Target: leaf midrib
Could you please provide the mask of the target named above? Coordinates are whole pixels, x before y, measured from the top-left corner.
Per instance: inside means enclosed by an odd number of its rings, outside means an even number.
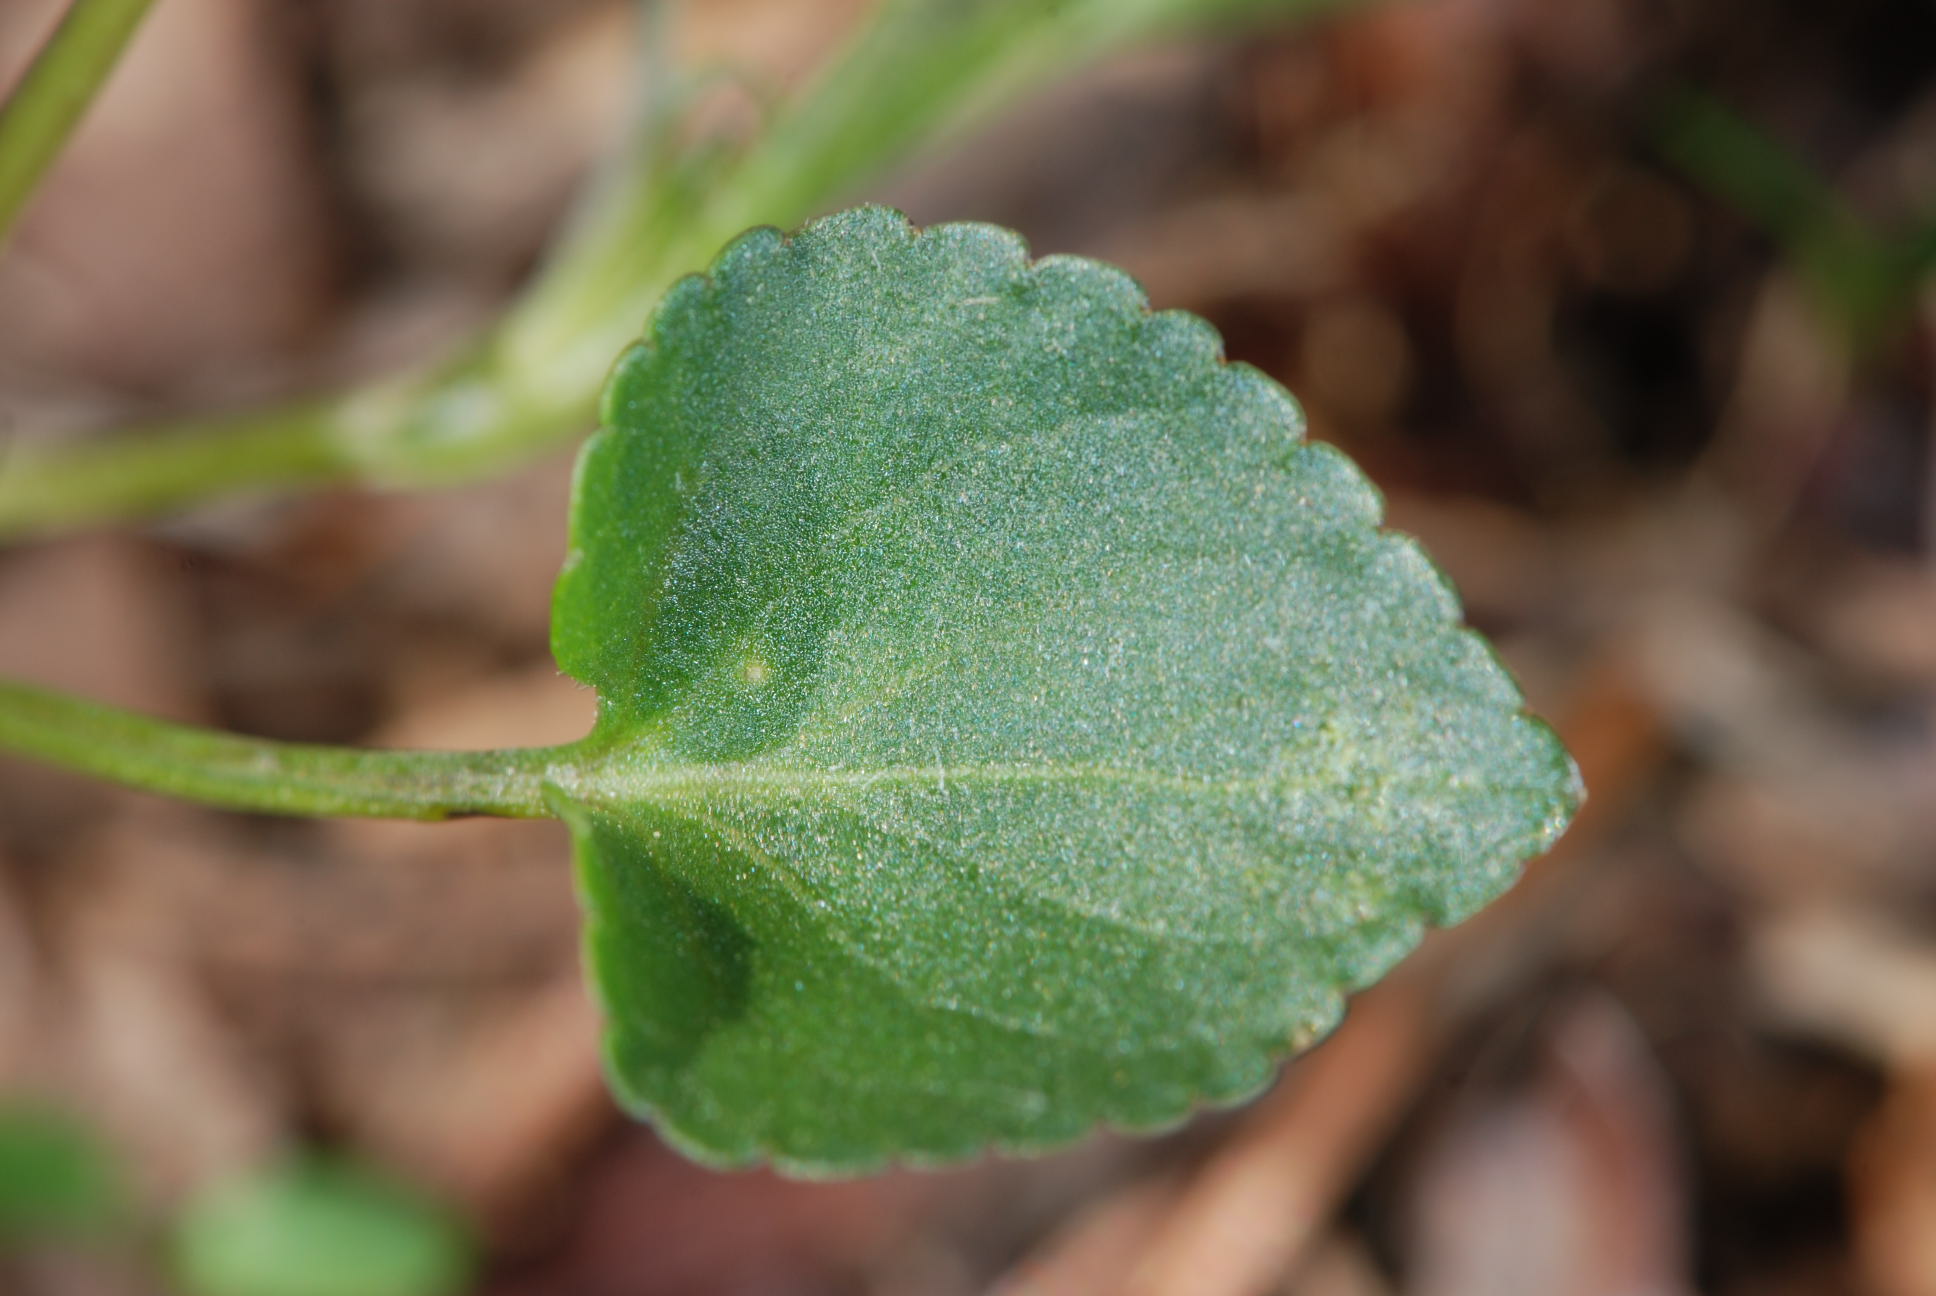
[[[756,761],[687,763],[658,760],[622,750],[607,750],[592,760],[563,760],[550,771],[550,781],[572,799],[618,808],[641,804],[678,805],[696,800],[716,804],[720,794],[767,793],[788,797],[849,791],[926,786],[944,794],[951,785],[976,786],[1086,784],[1224,797],[1268,795],[1273,798],[1333,795],[1364,782],[1375,782],[1382,791],[1402,791],[1408,781],[1384,772],[1372,780],[1343,777],[1300,777],[1287,770],[1223,778],[1095,763],[1037,762],[978,762],[847,769]]]

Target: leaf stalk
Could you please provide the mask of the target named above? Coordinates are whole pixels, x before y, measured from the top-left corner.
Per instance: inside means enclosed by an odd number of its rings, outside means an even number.
[[[884,0],[874,18],[764,137],[742,152],[724,153],[716,140],[673,151],[663,130],[643,130],[564,232],[545,265],[498,323],[448,365],[386,378],[327,402],[274,407],[221,419],[132,428],[88,445],[0,457],[0,540],[165,512],[224,494],[354,482],[383,487],[419,487],[485,477],[591,429],[598,392],[615,355],[636,338],[653,305],[676,276],[706,262],[732,237],[759,221],[791,227],[949,128],[1079,63],[1143,37],[1218,19],[1321,10],[1341,0],[999,0],[965,6],[952,0]],[[147,0],[82,0],[77,9],[143,7]]]
[[[144,790],[230,809],[300,816],[342,816],[436,820],[469,815],[527,818],[550,817],[543,789],[569,748],[533,748],[468,751],[372,750],[259,739],[170,722],[35,686],[0,679],[0,749]]]

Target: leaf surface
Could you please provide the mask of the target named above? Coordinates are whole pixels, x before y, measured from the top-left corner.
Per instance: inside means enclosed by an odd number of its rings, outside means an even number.
[[[1332,1027],[1345,993],[1382,975],[1429,923],[1456,921],[1495,895],[1562,830],[1580,795],[1572,763],[1477,636],[1459,626],[1456,598],[1413,541],[1379,529],[1379,497],[1341,454],[1303,441],[1295,403],[1258,371],[1224,362],[1213,330],[1182,312],[1150,313],[1134,282],[1103,264],[1058,256],[1031,263],[1014,234],[965,223],[916,232],[896,212],[858,208],[785,236],[756,229],[672,291],[608,385],[603,424],[579,462],[569,557],[555,597],[554,651],[565,670],[599,690],[600,721],[550,792],[576,839],[593,974],[609,1016],[608,1067],[623,1098],[698,1158],[830,1173],[1054,1145],[1103,1122],[1148,1129],[1257,1091],[1282,1055]]]

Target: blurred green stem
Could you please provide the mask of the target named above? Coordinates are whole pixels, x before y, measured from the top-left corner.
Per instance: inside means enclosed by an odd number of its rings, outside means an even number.
[[[141,428],[78,449],[16,449],[0,462],[0,539],[164,511],[227,492],[352,480],[382,486],[430,485],[488,475],[590,429],[603,376],[675,277],[703,266],[733,235],[756,223],[795,225],[959,120],[1126,42],[1202,22],[1336,7],[1340,0],[884,0],[873,19],[759,141],[734,156],[717,147],[675,149],[665,121],[646,122],[617,171],[599,182],[536,278],[502,318],[454,362],[429,372],[387,380],[327,401],[203,422]]]
[[[1661,113],[1660,143],[1667,155],[1697,183],[1766,231],[1799,273],[1816,302],[1855,356],[1871,355],[1909,316],[1923,282],[1936,266],[1936,212],[1925,216],[1909,232],[1897,234],[1875,227],[1850,206],[1833,184],[1780,142],[1713,97],[1695,90],[1668,94]]]
[[[73,0],[63,19],[0,109],[0,247],[47,169],[89,107],[153,0]]]

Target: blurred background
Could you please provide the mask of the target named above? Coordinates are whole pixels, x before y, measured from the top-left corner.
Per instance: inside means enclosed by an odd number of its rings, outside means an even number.
[[[1925,0],[1394,0],[1143,49],[1070,74],[860,191],[927,222],[978,217],[1129,268],[1159,306],[1196,310],[1307,404],[1313,431],[1365,464],[1583,763],[1593,800],[1564,844],[1497,907],[1428,943],[1260,1101],[1148,1142],[1101,1136],[1053,1158],[823,1185],[695,1168],[615,1112],[601,1085],[562,828],[549,823],[300,823],[208,812],[0,761],[0,1089],[41,1141],[83,1145],[119,1225],[0,1236],[0,1291],[23,1296],[171,1291],[166,1221],[210,1186],[299,1150],[351,1158],[455,1227],[447,1289],[526,1294],[1293,1293],[1297,1296],[1936,1293],[1936,290],[1936,10]],[[424,362],[491,318],[526,275],[636,94],[636,8],[619,0],[163,0],[0,262],[0,438],[56,440],[132,420],[310,392]],[[494,482],[431,494],[326,490],[0,549],[0,671],[174,717],[312,742],[478,746],[570,740],[590,724],[591,695],[557,674],[545,647],[549,589],[562,549],[569,449]],[[690,0],[676,22],[677,64],[735,68],[710,110],[732,130],[817,65],[867,6],[862,0]],[[16,75],[60,8],[53,0],[0,4],[0,84]],[[0,1139],[0,1207],[46,1172]]]

